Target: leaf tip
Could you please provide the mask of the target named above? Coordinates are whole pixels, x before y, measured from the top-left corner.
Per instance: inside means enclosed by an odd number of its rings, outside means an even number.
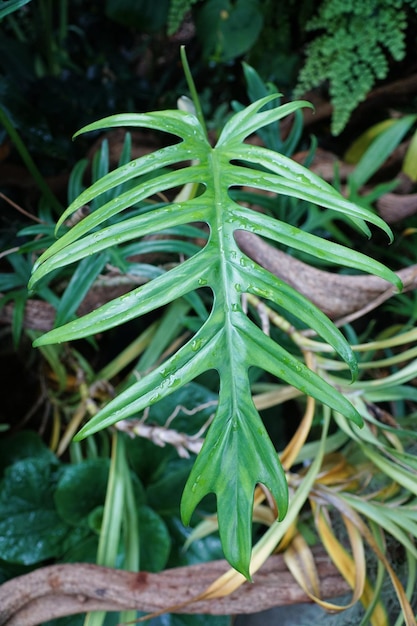
[[[403,290],[404,286],[403,282],[400,277],[396,274],[394,274],[394,283],[393,283],[397,290],[397,293],[401,293]]]
[[[249,565],[245,563],[239,563],[241,562],[234,563],[230,560],[228,558],[228,561],[233,568],[239,573],[243,576],[245,577],[248,582],[253,583],[253,579],[251,574]]]
[[[361,429],[364,425],[364,421],[362,417],[355,407],[352,405],[353,410],[349,416],[348,416],[351,421],[357,426]]]
[[[29,296],[31,296],[33,295],[35,290],[34,287],[37,281],[37,278],[35,277],[33,272],[32,275],[29,280],[27,286]]]

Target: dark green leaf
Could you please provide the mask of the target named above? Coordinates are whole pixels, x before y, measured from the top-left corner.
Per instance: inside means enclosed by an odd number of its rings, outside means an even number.
[[[85,622],[85,615],[74,615],[60,618],[50,621],[44,623],[43,626],[82,626]]]
[[[6,467],[24,459],[35,457],[40,460],[49,463],[56,461],[55,455],[50,450],[44,443],[40,436],[35,431],[21,431],[8,436],[3,436],[0,440],[0,476],[2,475]]]
[[[163,474],[147,488],[147,501],[150,506],[161,515],[165,517],[179,516],[181,496],[195,459],[181,459],[175,458],[163,466]]]
[[[150,626],[230,626],[231,622],[230,616],[221,615],[179,614],[166,614],[156,618],[152,619],[149,623]]]
[[[0,552],[4,560],[28,565],[40,562],[58,556],[62,553],[62,544],[69,531],[69,525],[61,519],[55,509],[53,496],[59,472],[55,464],[51,464],[49,460],[28,458],[15,463],[6,470],[1,486],[0,503]]]
[[[77,526],[72,528],[62,545],[62,556],[61,558],[63,562],[74,562],[72,563],[83,562],[96,563],[99,536],[90,529],[83,526]]]
[[[72,318],[75,312],[88,292],[91,288],[93,283],[104,267],[108,259],[108,254],[101,254],[92,259],[90,258],[84,259],[75,270],[59,302],[56,314],[55,325],[60,325]]]
[[[109,463],[108,459],[100,458],[83,461],[79,464],[67,466],[58,484],[54,498],[57,511],[63,520],[69,524],[78,525],[88,525],[88,516],[98,505],[104,505],[109,467]]]
[[[168,0],[159,0],[157,4],[152,0],[106,0],[106,13],[110,19],[120,23],[126,26],[130,29],[135,28],[141,32],[149,33],[158,31],[166,24],[169,4]]]
[[[179,517],[171,517],[166,520],[173,543],[170,558],[166,567],[177,567],[183,565],[188,565],[210,561],[223,558],[224,554],[221,547],[220,539],[217,533],[213,533],[201,539],[195,539],[184,551],[184,545],[189,537],[191,532],[190,528],[184,526]],[[196,518],[197,522],[201,522],[202,516],[197,514]]]
[[[201,7],[197,15],[196,23],[200,39],[203,43],[204,56],[211,56],[218,60],[229,61],[243,54],[253,46],[260,34],[263,23],[263,17],[258,0],[238,0],[232,4],[227,0],[207,0]]]
[[[153,572],[158,572],[164,568],[168,559],[171,546],[171,542],[168,530],[162,518],[154,511],[150,507],[143,506],[138,510],[139,518],[140,556],[140,565],[142,570]]]

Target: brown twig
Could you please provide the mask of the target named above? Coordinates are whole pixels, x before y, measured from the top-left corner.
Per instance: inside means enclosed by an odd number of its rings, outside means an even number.
[[[22,208],[22,207],[13,201],[4,194],[0,192],[0,197],[4,200],[16,210],[25,216],[30,218],[31,220],[41,224],[44,224],[45,222],[36,216]]]

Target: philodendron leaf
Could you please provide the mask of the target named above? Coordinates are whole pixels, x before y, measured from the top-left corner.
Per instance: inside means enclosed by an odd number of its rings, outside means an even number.
[[[251,553],[253,499],[256,483],[262,483],[270,490],[279,507],[279,518],[283,519],[287,511],[288,491],[285,476],[274,449],[264,426],[252,402],[246,367],[241,363],[238,349],[232,363],[228,363],[224,370],[220,371],[221,379],[218,410],[216,414],[225,416],[223,420],[216,419],[208,433],[202,449],[194,465],[184,490],[181,506],[181,513],[184,523],[188,523],[195,508],[203,497],[212,492],[216,493],[220,536],[223,548],[230,563],[249,578],[249,565]]]
[[[280,518],[285,515],[288,500],[286,480],[278,458],[252,401],[248,372],[252,366],[262,368],[360,424],[362,419],[349,401],[333,387],[264,333],[246,315],[242,306],[242,295],[248,292],[264,298],[289,311],[328,342],[348,364],[354,377],[356,373],[355,357],[343,336],[324,314],[293,289],[243,254],[234,238],[236,230],[247,230],[329,262],[373,273],[400,286],[399,278],[384,266],[360,253],[326,241],[235,203],[230,196],[230,188],[243,185],[310,201],[343,215],[367,232],[366,220],[390,234],[390,230],[378,216],[346,200],[328,184],[290,159],[267,149],[244,144],[248,135],[298,109],[307,103],[293,103],[261,110],[277,96],[268,96],[234,115],[226,124],[215,148],[209,146],[204,129],[195,115],[180,110],[133,115],[118,115],[88,126],[85,131],[121,126],[143,127],[170,133],[181,140],[137,159],[108,174],[82,193],[60,218],[60,225],[80,207],[96,199],[98,208],[62,236],[39,258],[31,282],[32,286],[51,271],[105,250],[149,234],[191,223],[205,222],[211,230],[206,246],[170,270],[81,318],[51,331],[37,340],[36,345],[72,340],[98,333],[154,310],[201,287],[209,287],[214,295],[211,313],[196,334],[172,356],[109,403],[83,427],[78,435],[80,439],[141,411],[208,370],[217,370],[220,380],[219,402],[214,419],[185,488],[182,503],[182,517],[188,522],[196,505],[209,491],[217,495],[220,531],[225,555],[234,567],[248,576],[251,545],[253,491],[257,482],[266,485],[276,500]],[[169,192],[189,183],[200,188],[199,196],[172,202],[124,220],[120,214],[132,205]],[[127,181],[130,189],[99,206],[99,197]],[[175,163],[176,169],[167,171]]]

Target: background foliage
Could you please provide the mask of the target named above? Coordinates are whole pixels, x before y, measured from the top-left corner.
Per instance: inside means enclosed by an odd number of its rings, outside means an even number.
[[[368,129],[363,119],[359,129],[348,119],[360,100],[381,81],[408,75],[415,43],[416,3],[406,1],[341,3],[336,0],[285,2],[247,0],[60,2],[11,0],[1,3],[0,121],[3,128],[0,161],[1,222],[0,311],[13,311],[1,333],[5,393],[0,410],[3,434],[1,446],[0,534],[5,547],[0,563],[2,581],[50,562],[85,560],[128,569],[158,569],[222,556],[214,498],[204,498],[191,517],[191,531],[180,523],[181,495],[219,401],[219,377],[205,367],[189,367],[178,388],[155,404],[150,395],[160,373],[180,353],[195,365],[205,346],[213,349],[213,335],[225,323],[224,304],[231,294],[240,322],[230,325],[245,357],[232,363],[246,385],[236,390],[253,424],[265,434],[277,496],[282,497],[284,480],[289,482],[289,513],[280,526],[256,490],[253,523],[250,494],[260,475],[243,476],[244,494],[227,506],[245,508],[245,532],[233,544],[234,530],[220,519],[223,542],[231,561],[247,573],[251,542],[259,564],[277,545],[290,546],[285,557],[299,584],[306,584],[296,562],[315,542],[325,545],[336,563],[342,563],[346,550],[333,539],[353,537],[350,547],[355,559],[355,599],[364,595],[365,610],[381,623],[414,623],[410,606],[415,578],[415,440],[415,291],[392,299],[386,307],[342,328],[352,350],[312,307],[241,253],[232,237],[227,238],[227,255],[238,255],[222,288],[218,280],[222,246],[201,222],[213,225],[220,216],[203,212],[203,204],[217,194],[231,228],[250,227],[256,208],[257,226],[275,247],[323,269],[375,271],[391,280],[381,264],[394,268],[415,264],[415,216],[393,225],[395,240],[390,248],[376,230],[368,243],[360,233],[364,216],[381,226],[376,210],[379,199],[396,190],[406,174],[411,198],[415,189],[415,100],[411,97],[392,114],[384,104],[375,114],[382,124]],[[132,289],[151,294],[152,305],[116,329],[90,325],[107,319],[111,305],[87,319],[86,331],[96,331],[93,338],[52,345],[26,326],[25,307],[47,305],[56,315],[56,328],[48,338],[75,339],[81,308],[89,293],[112,287],[123,318],[123,294]],[[182,144],[169,145],[172,136],[137,135],[130,124],[151,119],[135,112],[176,108],[176,99],[188,90],[179,61],[178,44],[185,42],[207,125],[184,112],[173,113],[171,129],[189,141],[187,155]],[[340,141],[330,137],[327,122],[316,124],[317,138],[311,138],[298,105],[283,106],[296,119],[290,132],[279,110],[276,84],[288,102],[296,91],[314,87],[335,106],[331,130],[337,135],[349,124]],[[312,167],[323,146],[342,154],[354,135],[358,139],[345,154],[351,168],[346,179],[336,163],[326,185],[277,152]],[[220,406],[189,487],[208,462],[213,433],[222,441],[231,362],[218,364],[213,357],[209,363],[221,370]],[[381,602],[383,571],[389,574],[400,603],[388,616]],[[214,464],[210,480],[190,498],[186,518],[205,491],[224,489]],[[36,259],[52,245],[58,256],[43,256],[37,276],[45,270],[35,294],[26,288]],[[244,153],[246,144],[237,142],[236,119],[264,146]],[[370,564],[359,558],[365,544],[380,565],[371,568],[371,587],[361,587],[361,574]],[[95,121],[105,115],[131,127],[117,138]],[[188,287],[181,271],[197,259],[207,261],[207,276],[201,277],[197,265]],[[165,208],[186,209],[190,223],[168,224]],[[354,368],[354,354],[359,362],[357,381],[349,386],[349,370],[332,351],[336,347]],[[100,431],[103,421],[116,406],[131,417]],[[127,205],[104,224],[93,220],[124,197]],[[156,169],[152,151],[160,158],[170,153],[177,170]],[[89,420],[94,434],[83,441],[73,441],[74,434]],[[317,198],[334,209],[341,201],[335,189],[347,196],[341,213],[316,206]],[[263,97],[264,109],[245,117],[245,105]],[[315,327],[332,346],[304,335],[305,327]],[[130,403],[148,385],[149,407]],[[350,416],[365,421],[361,431],[341,415],[353,403]],[[402,150],[401,166],[387,171],[384,164]],[[87,625],[112,624],[113,617],[87,617]],[[202,167],[183,167],[187,157],[198,154]],[[54,229],[67,204],[72,207],[62,220],[57,244]],[[137,179],[129,176],[132,161],[145,169]],[[158,113],[151,123],[166,130],[167,119]],[[72,141],[72,135],[87,123],[91,132]],[[248,337],[255,333],[260,342],[247,354]],[[216,164],[232,178],[217,179],[212,168]],[[244,308],[236,285],[245,286],[247,301]],[[284,361],[267,364],[267,350]],[[150,284],[169,286],[155,297]],[[396,576],[408,566],[403,589]],[[180,618],[179,623],[198,623],[199,617]],[[78,265],[71,265],[69,253],[78,255]],[[388,540],[388,559],[379,547]],[[310,391],[317,401],[306,400],[303,391]],[[264,286],[252,286],[254,273]],[[185,196],[173,201],[183,184]],[[284,476],[273,449],[279,450]],[[146,196],[144,189],[166,194]],[[205,195],[195,186],[204,180]],[[99,239],[103,225],[109,238]],[[335,386],[342,395],[329,397]],[[360,249],[375,261],[355,253]]]

